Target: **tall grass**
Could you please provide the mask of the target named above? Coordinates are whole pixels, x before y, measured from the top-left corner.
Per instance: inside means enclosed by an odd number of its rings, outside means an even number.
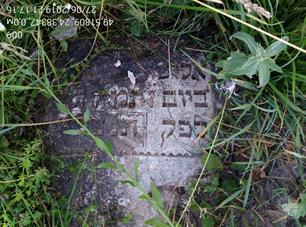
[[[287,50],[278,56],[277,63],[282,69],[284,73],[272,73],[269,83],[264,87],[256,89],[256,80],[244,77],[227,79],[239,80],[244,84],[252,85],[253,90],[237,86],[238,96],[232,95],[226,98],[226,104],[222,110],[222,117],[214,119],[209,129],[218,128],[206,149],[208,155],[200,175],[192,186],[185,205],[182,210],[177,212],[179,217],[170,217],[170,213],[157,206],[160,202],[141,191],[159,212],[165,225],[188,226],[191,222],[188,214],[196,212],[205,225],[216,223],[221,224],[227,221],[236,224],[237,218],[232,212],[253,210],[253,206],[259,207],[267,201],[258,201],[254,206],[254,188],[258,182],[253,179],[255,171],[262,171],[280,159],[286,159],[298,163],[298,169],[301,178],[297,190],[301,196],[305,191],[305,159],[306,71],[305,54],[306,10],[303,1],[269,0],[255,1],[272,14],[269,20],[253,12],[246,12],[245,7],[237,1],[224,0],[222,5],[209,2],[191,1],[187,0],[167,1],[126,0],[122,2],[112,1],[100,2],[78,1],[74,3],[81,4],[102,6],[97,14],[120,16],[112,30],[123,31],[141,41],[141,37],[147,35],[161,38],[166,35],[179,39],[183,35],[190,36],[212,63],[228,57],[230,52],[238,49],[246,51],[243,46],[229,38],[233,33],[239,31],[247,32],[265,47],[275,40],[287,35],[289,39]],[[6,32],[0,32],[1,51],[0,58],[1,69],[0,78],[0,157],[0,223],[4,226],[24,225],[28,226],[57,225],[68,226],[73,214],[67,212],[67,200],[58,198],[52,194],[50,181],[53,171],[47,170],[41,144],[42,135],[37,127],[41,123],[34,121],[39,107],[37,103],[41,97],[52,98],[61,103],[57,95],[65,86],[58,86],[58,79],[62,74],[53,66],[54,58],[62,49],[54,39],[48,37],[52,27],[31,26],[19,27],[7,26],[7,30],[23,31],[23,38],[13,40],[6,38]],[[213,190],[215,197],[215,204],[208,205],[205,198],[198,198],[197,192],[206,186],[199,183],[205,174],[210,155],[222,161],[224,166],[240,165],[239,182],[230,188],[220,184]],[[111,153],[109,146],[95,137],[80,120],[71,115],[72,120],[76,121],[99,146],[111,156],[121,171],[126,171]],[[83,37],[95,37],[96,41],[106,42],[104,35],[110,31],[100,31],[97,27],[89,27],[82,30]],[[34,1],[18,2],[4,2],[0,8],[1,22],[8,16],[4,9],[9,5],[35,5]],[[56,15],[31,14],[25,16],[37,19],[44,17],[51,17]],[[240,155],[244,161],[231,163],[232,155]],[[210,173],[221,181],[222,169]],[[139,190],[138,181],[133,178],[133,174],[126,173]],[[38,59],[29,57],[35,50],[39,52]],[[225,81],[216,74],[217,84],[221,84]],[[26,15],[11,14],[10,17],[21,18]],[[83,221],[84,225],[88,225],[85,214]],[[296,218],[297,225],[304,220]],[[40,1],[39,4],[45,5],[50,3]],[[64,4],[64,1],[57,1],[56,4]],[[206,66],[200,65],[204,70]],[[207,32],[207,38],[203,38]]]

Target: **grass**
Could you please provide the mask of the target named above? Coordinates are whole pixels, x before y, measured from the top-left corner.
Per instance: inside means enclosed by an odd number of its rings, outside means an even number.
[[[237,31],[247,32],[265,47],[285,35],[289,37],[288,48],[279,54],[276,62],[282,69],[282,73],[273,72],[267,85],[258,88],[257,78],[230,75],[225,78],[215,72],[219,86],[228,79],[237,82],[236,89],[238,96],[225,94],[221,90],[218,95],[226,100],[221,111],[205,131],[216,134],[210,136],[210,143],[203,149],[204,155],[202,172],[189,187],[185,206],[176,209],[174,217],[162,207],[158,190],[152,185],[153,198],[142,190],[133,174],[126,171],[112,154],[110,146],[97,138],[86,128],[86,119],[77,119],[63,106],[58,98],[67,84],[75,81],[87,62],[73,68],[76,78],[70,79],[54,66],[55,56],[65,49],[66,41],[60,43],[49,36],[53,28],[46,26],[10,26],[5,24],[7,31],[0,33],[1,50],[0,59],[1,68],[0,79],[1,102],[0,107],[0,156],[0,223],[4,226],[54,226],[69,226],[75,213],[69,209],[70,199],[60,198],[53,193],[51,179],[62,167],[54,164],[55,169],[46,168],[51,160],[44,154],[41,142],[43,138],[35,117],[40,108],[38,102],[42,97],[55,99],[59,107],[70,115],[96,143],[98,147],[107,152],[120,170],[125,172],[133,186],[138,188],[161,214],[161,221],[153,220],[149,223],[153,225],[186,226],[195,225],[194,215],[205,226],[213,226],[222,224],[252,226],[262,221],[270,210],[278,212],[279,218],[274,224],[278,223],[284,218],[298,227],[305,225],[305,170],[306,145],[305,141],[306,89],[305,37],[306,27],[305,7],[302,1],[278,1],[262,0],[257,2],[272,14],[272,19],[266,20],[258,14],[245,12],[244,6],[233,1],[223,1],[224,5],[185,0],[166,2],[139,0],[126,0],[120,3],[115,1],[95,2],[96,6],[103,4],[103,12],[98,8],[96,15],[101,13],[114,19],[114,25],[106,28],[83,27],[78,36],[93,39],[97,42],[106,43],[108,34],[118,31],[132,36],[141,43],[141,38],[148,35],[162,39],[165,35],[178,39],[184,35],[190,36],[212,63],[225,59],[234,51],[249,52],[242,44],[229,38]],[[30,18],[34,20],[42,18],[56,18],[58,15],[9,13],[5,9],[9,6],[17,5],[21,6],[34,5],[31,1],[24,2],[14,1],[2,4],[0,8],[1,23],[9,14],[15,18]],[[276,186],[266,189],[275,177],[282,177],[277,174],[281,167],[290,169],[296,166],[298,177],[291,183],[295,190],[279,182]],[[22,39],[10,39],[5,36],[11,31],[23,31]],[[84,226],[90,225],[87,220],[89,213],[79,217]],[[29,58],[30,54],[37,49],[39,53],[38,60]],[[86,1],[76,1],[70,3],[83,4],[91,4]],[[281,204],[275,204],[275,199],[288,201]],[[40,5],[49,5],[47,1],[40,1]],[[56,1],[58,5],[66,2]],[[86,59],[92,58],[93,52]],[[204,178],[208,183],[202,184]],[[78,15],[84,18],[88,15]],[[201,66],[205,71],[207,66]]]

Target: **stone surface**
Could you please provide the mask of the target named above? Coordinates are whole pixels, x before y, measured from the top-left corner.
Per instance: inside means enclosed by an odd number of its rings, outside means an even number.
[[[148,55],[136,56],[127,50],[113,50],[105,51],[95,59],[83,73],[79,82],[67,88],[61,99],[77,117],[82,117],[87,107],[91,112],[91,119],[88,126],[94,134],[111,142],[116,156],[127,169],[132,173],[135,160],[139,160],[139,177],[141,186],[149,193],[152,180],[159,187],[164,197],[165,203],[171,203],[177,188],[185,187],[201,167],[199,156],[200,149],[207,141],[203,138],[195,142],[199,132],[207,125],[208,119],[212,119],[214,112],[214,97],[209,82],[209,76],[202,74],[191,62],[188,57],[178,52],[170,54],[170,63],[161,57]],[[95,202],[98,207],[98,217],[111,219],[132,211],[133,215],[132,226],[143,226],[144,221],[157,215],[150,205],[138,199],[139,194],[132,187],[120,184],[118,180],[125,179],[124,175],[108,170],[97,169],[93,175],[89,170],[81,174],[77,186],[77,190],[73,199],[73,208],[80,210]],[[108,157],[96,148],[91,140],[83,136],[71,136],[63,134],[63,130],[79,128],[75,123],[68,121],[64,123],[50,125],[45,129],[48,133],[46,140],[46,145],[52,154],[66,157],[66,161],[80,160],[81,156],[87,153],[91,156],[86,162],[86,166],[94,166],[104,161],[109,161]],[[46,109],[44,120],[64,119],[67,117],[57,111],[55,104],[51,102]],[[62,191],[68,191],[72,182],[71,177],[62,173],[61,182],[65,181]],[[206,60],[200,53],[189,53],[192,57],[201,62]],[[107,211],[112,212],[111,217],[104,217]]]

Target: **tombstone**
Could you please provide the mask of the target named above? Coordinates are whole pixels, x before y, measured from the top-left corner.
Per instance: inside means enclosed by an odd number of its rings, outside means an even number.
[[[97,56],[84,71],[79,81],[65,89],[64,93],[60,98],[77,117],[82,117],[87,107],[91,111],[91,119],[87,126],[95,135],[112,143],[114,154],[129,172],[133,173],[134,164],[137,159],[139,163],[139,178],[140,184],[146,191],[150,193],[150,186],[153,181],[162,193],[165,204],[169,205],[177,195],[177,188],[186,187],[202,167],[200,156],[201,148],[208,142],[203,138],[196,140],[199,134],[213,116],[214,112],[214,97],[210,83],[210,77],[201,73],[188,57],[179,51],[170,54],[170,63],[166,54],[164,58],[156,55],[134,56],[130,50],[118,50],[110,49]],[[142,201],[138,198],[140,194],[134,187],[118,182],[126,178],[123,174],[107,169],[95,169],[95,173],[85,170],[79,176],[71,206],[79,211],[93,204],[98,207],[97,212],[98,222],[108,219],[115,219],[128,213],[132,213],[133,218],[130,226],[144,226],[144,220],[159,216],[148,202]],[[78,125],[71,121],[67,120],[67,116],[56,109],[54,102],[50,102],[46,108],[46,113],[43,117],[44,121],[62,120],[62,123],[49,125],[44,129],[48,133],[45,142],[50,154],[65,157],[66,162],[84,159],[82,155],[89,154],[86,167],[93,167],[102,162],[110,160],[105,154],[96,148],[94,142],[84,136],[70,136],[62,132],[69,129],[79,129]],[[61,191],[68,193],[73,184],[73,179],[67,170],[62,172],[60,179]],[[206,60],[200,53],[188,53],[200,63]]]

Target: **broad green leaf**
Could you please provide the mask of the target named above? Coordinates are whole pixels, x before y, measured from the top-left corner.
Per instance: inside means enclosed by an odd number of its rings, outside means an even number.
[[[122,221],[122,223],[126,225],[130,223],[133,217],[132,213],[127,213],[124,217]]]
[[[60,43],[61,48],[62,46],[63,52],[67,52],[68,50],[68,42],[66,40],[62,40]]]
[[[225,71],[231,71],[241,66],[247,61],[247,57],[244,53],[236,52],[231,52],[230,58],[229,56],[227,59],[227,60],[218,61],[217,66],[222,68],[224,72]]]
[[[231,37],[231,38],[235,38],[240,40],[244,42],[245,42],[245,43],[248,47],[248,48],[252,54],[252,55],[256,55],[256,50],[258,47],[258,45],[252,36],[247,33],[243,32],[236,32],[238,33],[234,33]]]
[[[269,82],[270,76],[270,72],[266,65],[264,63],[260,63],[258,66],[259,80],[259,87],[263,87],[264,86]]]
[[[237,68],[230,72],[230,74],[239,76],[242,75],[246,75],[251,78],[252,76],[256,74],[257,68],[257,67],[259,63],[258,57],[252,56],[253,57],[249,57],[247,61],[240,67]]]
[[[85,111],[83,119],[84,119],[84,123],[87,124],[90,119],[90,112],[89,108],[86,108],[86,111]]]
[[[248,164],[247,162],[243,163],[237,162],[231,162],[233,163],[229,163],[231,164],[229,165],[232,170],[240,171],[241,172],[245,171],[246,167],[247,169]]]
[[[227,193],[232,194],[239,189],[239,185],[235,177],[231,176],[227,178],[222,181],[220,187]]]
[[[269,58],[263,61],[263,62],[271,71],[275,71],[281,73],[282,73],[282,69],[278,66],[272,58]]]
[[[56,103],[56,108],[57,106],[58,111],[65,113],[69,113],[69,110],[67,106],[62,103]]]
[[[64,134],[71,135],[81,135],[82,133],[82,131],[78,130],[68,130],[64,131]]]
[[[145,29],[145,25],[144,27],[143,23],[140,22],[136,20],[132,22],[131,23],[130,27],[129,29],[131,34],[137,37],[141,37]]]
[[[97,147],[105,152],[109,155],[112,156],[112,146],[109,142],[101,140],[100,138],[96,137],[94,138],[96,139],[94,139],[97,146]]]
[[[282,210],[289,216],[290,216],[294,218],[300,218],[299,212],[300,214],[300,208],[299,204],[291,201],[288,202],[290,203],[282,204],[281,206]]]
[[[219,184],[219,177],[218,175],[214,175],[212,176],[211,177],[210,182],[204,186],[204,191],[210,193],[212,193],[216,191]]]
[[[3,151],[4,151],[4,150],[9,148],[9,143],[3,138],[5,137],[0,137],[0,150]]]
[[[142,200],[146,200],[144,201],[149,200],[151,199],[147,194],[143,194],[138,197],[138,198]]]
[[[210,154],[209,158],[206,165],[206,169],[209,171],[217,169],[222,169],[223,167],[222,163],[218,157],[218,156],[214,154]],[[204,154],[206,155],[203,155],[202,162],[205,163],[208,157],[208,154]]]
[[[200,205],[201,208],[206,208],[208,212],[209,211],[212,211],[213,209],[212,205],[206,201],[205,202],[204,198],[202,198],[199,205],[197,202],[196,209],[200,208],[198,206]]]
[[[103,162],[99,164],[94,168],[99,169],[116,169],[115,165],[113,163],[109,162]]]
[[[160,193],[158,189],[154,183],[152,181],[151,183],[151,188],[152,198],[156,203],[156,204],[159,208],[164,209],[162,198]]]
[[[273,56],[277,55],[286,48],[286,44],[283,43],[279,41],[277,41],[273,43],[265,49],[265,56],[269,57],[273,57]],[[287,41],[289,41],[289,38],[286,36],[282,38],[282,40]]]
[[[206,214],[202,219],[202,226],[205,227],[213,227],[215,226],[215,222],[213,218],[213,217],[210,216]]]
[[[299,215],[301,216],[299,217],[305,217],[306,215],[306,193],[302,193],[304,194],[300,194],[300,203],[299,203],[301,208],[300,211]]]
[[[235,78],[231,78],[238,86],[243,87],[247,89],[249,89],[257,92],[258,90],[258,89],[255,84],[251,83],[247,81],[240,80]]]
[[[235,78],[230,77],[232,76],[240,76],[245,75],[252,78],[252,76],[257,74],[259,78],[259,87],[263,87],[269,82],[270,78],[271,71],[282,73],[282,69],[274,62],[276,61],[269,57],[277,54],[284,49],[286,45],[281,42],[276,42],[272,44],[265,50],[260,44],[256,42],[252,36],[247,33],[243,32],[238,32],[233,34],[231,38],[235,38],[240,40],[246,43],[251,52],[252,56],[247,56],[243,53],[236,52],[232,52],[230,57],[224,60],[218,62],[217,66],[222,67],[222,71],[218,75],[225,78],[231,78],[232,80],[236,80],[237,85],[245,87],[254,90],[252,84],[238,84],[238,80]],[[283,40],[288,40],[288,37],[284,37]]]
[[[156,227],[168,227],[170,226],[159,219],[157,218],[152,218],[154,219],[150,219],[146,221],[145,222],[146,225],[150,225]]]
[[[63,41],[64,40],[72,37],[76,35],[77,35],[77,27],[75,23],[75,19],[73,17],[69,17],[65,22],[66,23],[62,25],[60,24],[56,27],[53,30],[50,34],[52,36],[59,41]]]

